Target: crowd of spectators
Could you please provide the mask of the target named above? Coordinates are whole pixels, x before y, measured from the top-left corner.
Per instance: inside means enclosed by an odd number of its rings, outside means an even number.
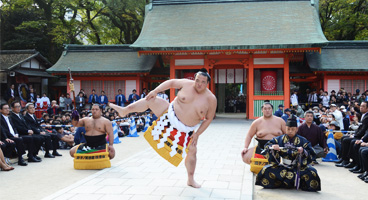
[[[1,123],[0,144],[1,148],[0,157],[0,168],[6,170],[12,168],[9,164],[8,158],[13,158],[18,157],[18,164],[22,166],[26,166],[31,162],[41,162],[40,151],[42,150],[45,158],[54,158],[62,155],[58,153],[57,149],[69,149],[75,145],[85,141],[83,134],[85,131],[84,127],[71,127],[71,114],[74,108],[74,103],[69,94],[61,94],[59,98],[51,101],[45,93],[41,97],[34,92],[33,89],[29,91],[30,97],[24,104],[23,108],[21,102],[17,100],[16,95],[11,91],[14,86],[13,84],[9,89],[10,98],[6,99],[7,103],[1,104]],[[90,109],[93,104],[99,104],[103,110],[103,116],[111,121],[115,121],[118,127],[118,133],[119,137],[123,137],[129,134],[130,119],[134,119],[137,127],[137,133],[144,129],[147,114],[152,115],[150,123],[157,118],[152,112],[148,111],[141,113],[134,113],[125,118],[119,117],[117,112],[106,105],[109,100],[104,91],[99,92],[102,95],[97,95],[95,90],[93,89],[88,97],[82,88],[75,99],[75,104],[81,118],[92,116]],[[120,88],[115,98],[112,102],[121,106],[125,106],[138,100],[145,97],[148,91],[144,88],[142,94],[138,95],[134,89],[127,99]],[[161,92],[158,96],[168,101],[168,96]],[[23,157],[27,150],[27,163]],[[50,126],[48,125],[68,125],[66,126]],[[4,162],[1,158],[4,153]]]
[[[314,88],[311,92],[308,88],[305,93],[294,90],[290,98],[291,107],[284,109],[284,105],[279,105],[279,109],[273,114],[286,120],[292,115],[296,115],[299,118],[298,123],[299,129],[297,133],[309,139],[317,154],[316,158],[325,157],[329,151],[326,141],[331,130],[333,131],[334,141],[339,160],[335,166],[348,168],[351,172],[361,174],[357,177],[368,183],[368,102],[368,90],[362,93],[357,88],[355,94],[348,93],[342,87],[337,93],[333,90],[329,93],[321,88],[318,93]],[[314,164],[319,164],[315,159]]]

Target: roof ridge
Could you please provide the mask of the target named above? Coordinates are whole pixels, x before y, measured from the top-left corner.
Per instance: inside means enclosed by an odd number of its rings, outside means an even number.
[[[124,44],[106,45],[86,45],[68,44],[64,44],[64,50],[70,52],[81,52],[79,51],[86,52],[136,52],[129,46],[132,44]]]
[[[21,50],[0,50],[0,53],[3,54],[33,54],[40,53],[37,50],[33,49],[25,49]]]
[[[265,2],[284,1],[312,1],[310,0],[151,0],[152,4],[155,5],[168,5],[187,4],[199,4],[216,3],[225,3],[244,2]]]

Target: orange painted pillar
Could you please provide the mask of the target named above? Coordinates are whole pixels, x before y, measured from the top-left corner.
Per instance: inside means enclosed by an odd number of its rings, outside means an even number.
[[[248,77],[247,82],[248,91],[247,89],[248,96],[247,94],[247,101],[248,109],[247,111],[248,115],[248,119],[255,119],[254,114],[254,63],[254,59],[252,55],[250,55],[249,60],[249,66],[247,76]]]
[[[175,60],[172,55],[170,58],[170,79],[175,79]],[[176,89],[172,88],[170,90],[170,102],[174,100],[175,98],[175,90]]]
[[[284,60],[284,106],[287,108],[291,107],[290,106],[290,83],[289,66],[289,56],[290,55],[286,54]]]

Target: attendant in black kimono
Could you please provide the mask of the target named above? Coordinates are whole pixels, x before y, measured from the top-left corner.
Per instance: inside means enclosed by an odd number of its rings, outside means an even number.
[[[265,146],[266,157],[270,164],[263,167],[256,177],[256,184],[264,187],[265,188],[300,188],[307,191],[321,191],[320,179],[315,168],[309,165],[312,161],[312,157],[316,155],[309,141],[303,137],[296,134],[297,130],[297,123],[295,115],[291,115],[286,124],[286,134],[274,138],[268,142]]]

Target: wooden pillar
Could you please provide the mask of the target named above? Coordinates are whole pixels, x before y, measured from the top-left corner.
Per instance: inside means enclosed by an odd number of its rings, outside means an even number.
[[[290,107],[290,83],[289,66],[289,55],[287,54],[285,54],[284,63],[284,85],[284,105],[286,108]]]
[[[173,56],[171,56],[170,59],[170,79],[175,79],[175,60]],[[172,102],[175,98],[175,90],[176,89],[172,88],[170,90],[170,102]]]
[[[247,88],[248,86],[247,93],[247,111],[248,119],[255,119],[254,114],[254,59],[252,55],[252,53],[249,57],[249,66],[247,76],[248,77],[247,82]]]

